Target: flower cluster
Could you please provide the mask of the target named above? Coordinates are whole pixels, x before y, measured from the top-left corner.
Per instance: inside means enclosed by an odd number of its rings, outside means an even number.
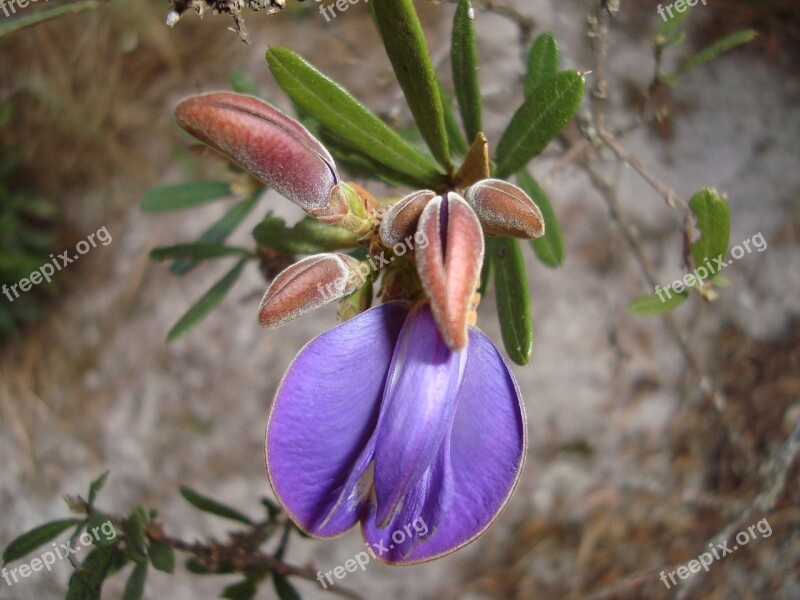
[[[390,264],[383,274],[379,305],[371,309],[373,281],[358,275],[362,261],[346,253],[323,253],[300,260],[275,277],[262,302],[258,317],[264,327],[278,327],[328,302],[339,300],[349,308],[346,322],[312,340],[296,357],[282,380],[271,409],[266,434],[267,471],[276,497],[300,529],[319,538],[339,535],[360,522],[366,542],[376,542],[398,526],[422,517],[431,529],[429,535],[389,549],[382,559],[397,565],[429,560],[453,551],[475,539],[492,523],[511,495],[521,472],[526,447],[526,423],[519,389],[508,366],[491,341],[474,326],[485,235],[533,238],[545,233],[540,209],[519,187],[490,177],[486,138],[480,133],[456,177],[457,189],[415,191],[402,199],[381,202],[356,184],[342,182],[333,159],[323,145],[299,123],[257,98],[229,93],[213,93],[185,99],[176,109],[177,122],[195,137],[227,156],[320,221],[349,230],[369,254],[387,253],[408,237],[421,236],[430,242]]]

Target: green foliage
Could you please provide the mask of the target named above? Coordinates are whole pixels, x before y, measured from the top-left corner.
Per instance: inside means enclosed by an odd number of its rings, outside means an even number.
[[[673,310],[682,304],[688,297],[688,291],[683,291],[679,293],[670,288],[661,291],[661,295],[657,294],[641,296],[634,299],[628,304],[628,310],[634,315],[646,317],[659,315]]]
[[[62,519],[43,524],[15,538],[5,549],[3,553],[3,563],[5,564],[19,559],[29,554],[40,547],[50,542],[68,529],[69,529],[82,522],[82,520],[73,518],[71,519]]]
[[[287,227],[283,219],[269,215],[254,228],[253,236],[258,245],[289,254],[312,254],[354,248],[358,242],[357,238],[351,233],[339,227],[322,223],[315,219],[308,217],[304,218],[292,227]]]
[[[192,505],[202,511],[206,512],[228,519],[240,522],[249,525],[254,524],[251,519],[239,511],[214,500],[191,489],[185,486],[180,486],[180,494]]]
[[[194,181],[162,186],[150,190],[142,201],[141,210],[147,213],[156,213],[183,210],[227,198],[231,196],[230,183],[218,181]]]
[[[525,98],[532,96],[543,82],[557,74],[559,62],[559,51],[556,39],[551,33],[547,32],[540,35],[534,42],[529,53],[524,83]]]
[[[717,266],[714,259],[724,259],[729,244],[730,230],[730,216],[727,202],[715,191],[709,188],[704,188],[695,194],[690,201],[690,209],[695,216],[701,237],[693,243],[691,249],[695,265],[711,265],[711,274],[717,273]]]
[[[545,235],[531,241],[531,243],[536,255],[542,263],[549,267],[554,268],[561,266],[564,259],[564,245],[559,225],[549,199],[532,175],[526,171],[520,171],[517,175],[517,181],[520,187],[534,200],[541,210],[545,225]]]
[[[511,238],[490,238],[486,239],[488,252],[494,272],[498,314],[504,346],[510,358],[520,366],[529,363],[533,342],[533,329],[531,315],[531,303],[524,263],[519,241]]]
[[[456,96],[468,142],[472,142],[483,129],[482,122],[482,104],[478,74],[478,53],[474,23],[474,11],[469,0],[460,0],[454,18],[451,48],[451,58],[454,84]]]
[[[6,17],[0,24],[0,39],[4,36],[60,17],[68,14],[72,14],[81,12],[96,8],[102,4],[102,0],[83,0],[78,2],[50,5],[34,12],[11,18]]]

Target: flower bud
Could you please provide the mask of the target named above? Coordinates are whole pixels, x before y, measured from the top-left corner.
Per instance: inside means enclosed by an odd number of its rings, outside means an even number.
[[[392,247],[396,244],[401,243],[415,234],[420,216],[426,205],[436,196],[435,192],[428,190],[414,192],[390,207],[383,217],[379,230],[381,242],[388,247]]]
[[[446,197],[439,197],[428,203],[419,220],[418,229],[431,241],[424,248],[420,247],[416,252],[417,268],[423,288],[430,300],[433,316],[446,343],[454,351],[462,349],[467,345],[467,329],[474,294],[478,286],[484,255],[484,239],[479,220],[465,200],[451,191]]]
[[[179,103],[174,111],[178,124],[189,133],[252,173],[262,181],[307,211],[325,208],[332,189],[339,182],[334,160],[323,145],[299,123],[265,102],[254,97],[231,93],[212,93],[188,98]]]
[[[358,288],[361,283],[358,273],[359,261],[347,255],[336,253],[327,253],[310,256],[297,262],[280,273],[271,284],[262,301],[259,312],[259,321],[262,326],[271,328],[280,326],[301,316],[306,313],[323,305],[340,299],[350,294]]]
[[[369,217],[367,205],[372,196],[357,184],[341,182],[332,189],[325,207],[312,209],[308,212],[311,216],[327,224],[336,225],[360,236],[368,232],[372,227],[372,222]]]
[[[519,187],[500,179],[486,179],[473,185],[466,190],[465,198],[477,215],[487,235],[532,239],[544,236],[545,226],[541,211],[532,199]]]

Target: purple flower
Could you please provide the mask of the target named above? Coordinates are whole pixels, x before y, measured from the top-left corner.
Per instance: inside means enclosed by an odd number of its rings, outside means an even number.
[[[409,564],[433,559],[461,548],[486,530],[506,504],[520,476],[526,448],[525,416],[519,390],[511,372],[492,342],[475,327],[469,327],[466,347],[459,351],[450,350],[437,327],[429,305],[393,302],[380,305],[315,338],[298,354],[281,383],[272,408],[266,432],[267,467],[272,487],[285,510],[301,529],[316,537],[335,537],[361,522],[364,539],[381,560],[396,564]],[[392,542],[392,534],[424,521],[427,535],[396,536]]]

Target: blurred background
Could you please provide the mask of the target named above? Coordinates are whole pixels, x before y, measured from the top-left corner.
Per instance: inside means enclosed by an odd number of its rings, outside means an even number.
[[[670,118],[627,135],[622,142],[654,175],[688,197],[705,184],[727,194],[732,213],[731,246],[762,233],[768,248],[744,255],[724,272],[731,284],[712,305],[693,298],[667,319],[634,317],[626,309],[631,298],[651,292],[622,231],[633,226],[662,286],[682,276],[682,218],[638,174],[602,153],[592,158],[614,184],[617,219],[580,164],[565,153],[579,135],[575,124],[530,167],[550,195],[566,241],[566,264],[553,271],[539,264],[526,246],[536,336],[531,364],[513,368],[526,399],[530,444],[522,483],[498,522],[472,546],[431,564],[397,569],[373,562],[341,583],[368,598],[424,599],[637,598],[800,598],[800,469],[796,460],[800,414],[800,150],[800,11],[791,0],[712,0],[691,12],[687,42],[670,61],[744,26],[758,30],[756,40],[688,74],[661,98]],[[225,536],[228,524],[188,509],[177,488],[187,484],[245,510],[257,511],[260,497],[271,495],[264,468],[263,434],[271,399],[286,367],[305,342],[335,324],[335,307],[324,308],[276,332],[260,330],[255,315],[267,282],[253,263],[220,308],[183,338],[167,346],[165,335],[187,308],[231,267],[213,262],[180,279],[147,257],[153,247],[194,239],[232,204],[223,203],[167,215],[143,214],[138,205],[154,185],[225,176],[225,165],[209,153],[196,157],[172,120],[172,108],[183,95],[229,88],[231,73],[247,73],[262,96],[288,111],[292,108],[269,74],[264,56],[268,45],[288,46],[343,83],[371,108],[400,127],[411,122],[365,3],[357,3],[327,22],[314,2],[292,2],[279,15],[244,14],[252,44],[241,43],[229,16],[187,13],[173,29],[165,27],[166,2],[112,0],[90,10],[0,37],[0,273],[9,285],[105,226],[111,239],[58,272],[53,285],[39,286],[12,303],[0,295],[0,547],[35,525],[67,514],[62,495],[82,493],[98,473],[111,471],[99,505],[122,513],[135,504],[157,508],[169,533],[189,539]],[[597,3],[580,1],[503,0],[476,14],[487,136],[494,143],[522,99],[521,76],[531,35],[552,30],[561,44],[564,68],[593,69],[586,19]],[[657,2],[624,2],[612,26],[608,63],[608,121],[611,129],[631,123],[652,76]],[[766,518],[772,530],[668,590],[658,575],[698,556],[726,527],[733,534]],[[145,598],[213,598],[236,577],[191,577],[180,566],[174,576],[151,572]],[[336,541],[295,540],[286,560],[328,571],[363,549],[355,530]],[[434,61],[449,82],[449,37],[454,5],[417,1]],[[0,580],[0,599],[61,599],[71,568],[65,562],[10,587]],[[268,194],[231,242],[251,246],[250,231],[269,209],[291,221],[301,214],[276,194]],[[478,325],[500,344],[491,293],[480,308]],[[304,599],[332,597],[313,582],[296,582]],[[116,577],[104,587],[104,597],[119,598],[125,577]],[[267,585],[258,598],[273,598]]]

